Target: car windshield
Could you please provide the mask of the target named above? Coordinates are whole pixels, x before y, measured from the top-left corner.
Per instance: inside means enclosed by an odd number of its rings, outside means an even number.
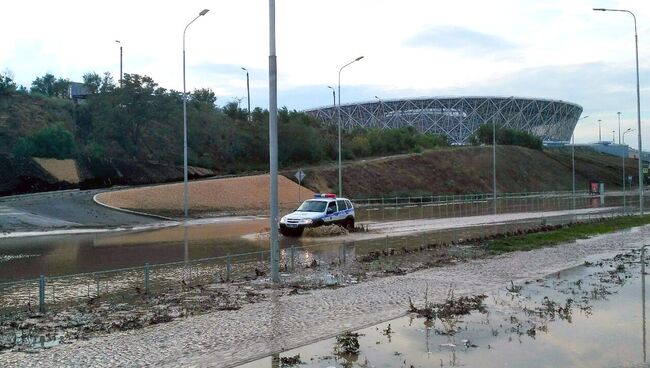
[[[309,200],[303,203],[296,211],[303,212],[324,212],[327,202],[323,201]]]

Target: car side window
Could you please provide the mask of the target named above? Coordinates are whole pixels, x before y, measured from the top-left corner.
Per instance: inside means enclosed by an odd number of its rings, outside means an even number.
[[[346,200],[347,206],[348,209],[352,209],[353,208],[352,203],[348,200]]]
[[[328,204],[327,213],[333,213],[337,211],[336,203],[337,202],[333,201]]]
[[[339,211],[342,211],[347,209],[346,206],[346,204],[344,200],[338,200],[336,201],[338,206]]]

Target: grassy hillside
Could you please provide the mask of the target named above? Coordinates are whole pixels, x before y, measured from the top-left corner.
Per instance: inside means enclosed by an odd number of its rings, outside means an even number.
[[[375,196],[483,193],[492,191],[492,147],[456,147],[414,154],[345,163],[343,170],[343,187],[345,195],[356,198]],[[497,187],[500,192],[554,191],[567,191],[572,189],[571,153],[569,149],[541,151],[515,146],[497,146]],[[590,180],[604,181],[608,190],[620,189],[622,177],[621,158],[600,154],[588,149],[578,149],[576,153],[576,190],[585,190]],[[334,164],[303,169],[307,175],[304,184],[311,189],[318,192],[335,192],[338,184],[337,168]],[[627,170],[630,174],[635,172],[636,161],[627,160]],[[286,170],[285,175],[291,178],[293,173]]]

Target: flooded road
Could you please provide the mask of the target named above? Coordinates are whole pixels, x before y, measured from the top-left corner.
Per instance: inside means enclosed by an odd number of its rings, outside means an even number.
[[[96,233],[67,234],[21,237],[0,237],[0,282],[37,278],[41,275],[56,276],[141,266],[146,263],[157,264],[264,251],[268,251],[268,218],[253,216],[242,216],[207,219],[191,220],[187,227],[177,223],[159,223],[138,230],[108,231]],[[381,248],[387,237],[398,239],[406,239],[418,236],[433,236],[439,241],[449,242],[470,235],[479,235],[538,224],[543,216],[550,223],[560,223],[602,215],[611,209],[581,209],[573,214],[567,211],[471,216],[459,218],[425,219],[378,222],[368,222],[364,224],[370,231],[332,237],[280,237],[280,248],[310,247],[309,252],[318,255],[338,254],[336,248],[327,244],[355,243],[359,252]],[[187,236],[187,246],[184,240]]]
[[[358,353],[342,353],[342,340],[333,338],[239,366],[243,368],[270,367],[490,367],[644,367],[647,359],[644,305],[638,252],[627,256],[621,256],[568,270],[523,286],[521,290],[501,290],[484,298],[484,311],[474,311],[469,315],[447,316],[430,319],[422,318],[415,313],[357,331]],[[299,361],[303,364],[291,365],[286,363]]]

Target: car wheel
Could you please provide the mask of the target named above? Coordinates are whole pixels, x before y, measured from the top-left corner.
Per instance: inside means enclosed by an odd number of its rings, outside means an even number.
[[[344,226],[345,228],[350,231],[354,229],[355,225],[355,221],[354,218],[349,218],[345,220]]]

